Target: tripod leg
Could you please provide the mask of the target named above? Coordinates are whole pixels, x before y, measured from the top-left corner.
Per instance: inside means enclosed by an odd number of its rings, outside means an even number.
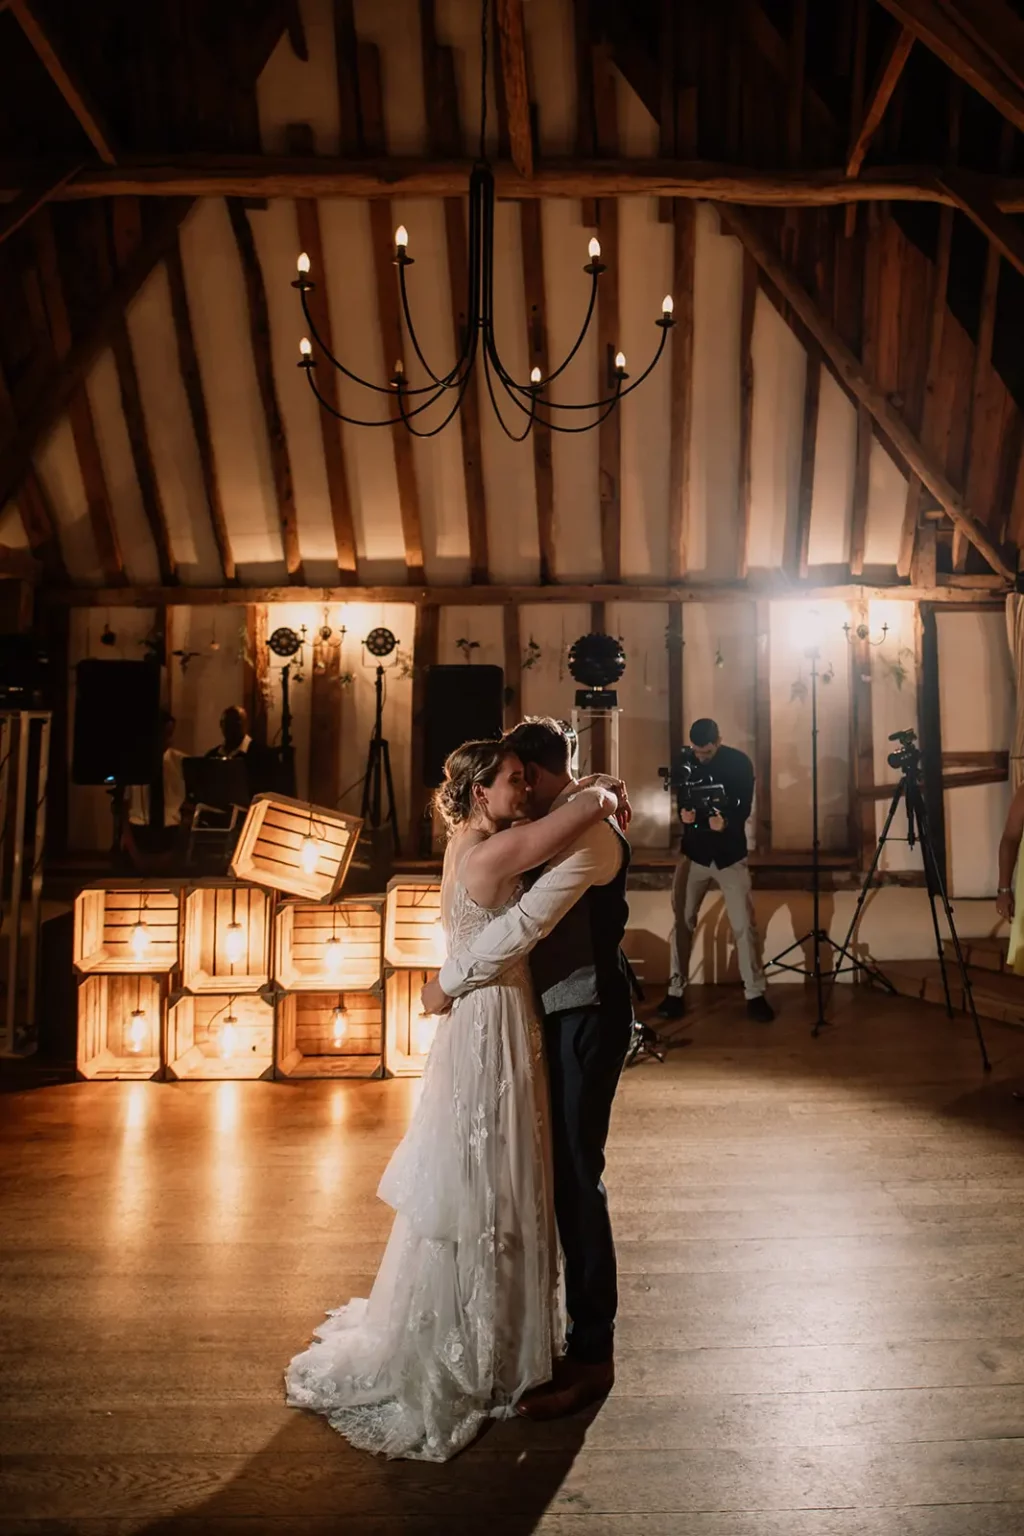
[[[371,819],[371,808],[373,800],[373,787],[375,778],[379,778],[378,741],[374,736],[370,742],[368,753],[366,772],[363,783],[363,791],[360,814],[364,822],[368,822],[370,826],[374,827],[378,824]]]
[[[945,887],[943,876],[938,864],[930,836],[925,810],[923,804],[918,811],[918,821],[923,857],[926,869],[926,878],[930,877],[934,888],[939,894],[956,955],[967,1008],[970,1014],[979,1049],[984,1071],[991,1071],[991,1066],[973,995],[973,989],[954,920],[952,908]],[[940,962],[945,982],[946,973],[941,950],[941,939],[934,908],[934,900],[930,895]],[[947,982],[946,995],[949,1000],[949,990]]]
[[[905,788],[905,782],[902,778],[895,791],[867,873],[858,896],[848,929],[842,942],[838,947],[837,953],[840,963],[844,956],[852,960],[855,966],[867,970],[872,968],[860,964],[853,955],[851,945],[880,862],[883,849]],[[838,963],[834,968],[829,994],[829,1001],[839,970]]]
[[[397,816],[396,802],[392,774],[390,757],[389,742],[385,739],[380,743],[383,760],[384,775],[386,784],[388,800],[388,820],[392,828],[395,854],[400,853],[400,837]]]

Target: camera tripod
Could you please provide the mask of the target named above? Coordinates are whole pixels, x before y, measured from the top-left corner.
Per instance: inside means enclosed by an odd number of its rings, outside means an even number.
[[[377,663],[375,682],[376,708],[374,726],[369,745],[366,772],[364,780],[361,816],[371,829],[378,830],[382,827],[383,790],[387,791],[387,823],[391,829],[395,854],[400,853],[400,838],[391,765],[389,743],[383,734],[384,667]]]
[[[848,966],[836,966],[832,980],[842,972],[861,970],[893,992],[894,988],[877,966],[855,956],[850,947],[881,859],[882,852],[901,801],[905,801],[908,826],[906,842],[911,849],[919,840],[948,1017],[953,1018],[953,1004],[936,905],[936,895],[940,899],[954,949],[964,995],[965,1008],[970,1014],[984,1070],[992,1070],[975,1004],[970,978],[955,925],[951,906],[930,833],[919,773],[920,753],[911,746],[901,756],[905,764],[901,778],[895,790],[845,938],[838,952],[851,962]],[[898,766],[893,756],[889,758],[893,766]]]

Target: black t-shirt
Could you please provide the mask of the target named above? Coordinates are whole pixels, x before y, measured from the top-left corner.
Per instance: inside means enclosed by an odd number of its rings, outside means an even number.
[[[721,784],[725,791],[725,829],[721,832],[713,832],[705,825],[683,825],[683,853],[694,862],[706,867],[713,863],[720,868],[725,868],[747,857],[747,847],[745,825],[751,813],[755,778],[751,759],[738,749],[722,745],[710,762],[703,765],[702,778],[704,782]]]

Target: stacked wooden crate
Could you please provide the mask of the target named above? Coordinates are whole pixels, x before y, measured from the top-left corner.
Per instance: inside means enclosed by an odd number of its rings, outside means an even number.
[[[384,948],[385,1002],[385,1064],[388,1075],[409,1076],[422,1073],[437,1025],[436,1018],[424,1015],[420,1002],[420,992],[426,981],[436,976],[446,953],[441,921],[441,889],[438,880],[427,876],[403,876],[392,879],[387,888]]]

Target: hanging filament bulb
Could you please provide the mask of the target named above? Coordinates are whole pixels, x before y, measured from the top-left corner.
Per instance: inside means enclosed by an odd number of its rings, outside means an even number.
[[[127,1034],[127,1046],[130,1053],[137,1054],[142,1053],[148,1038],[148,1023],[145,1010],[137,1006],[131,1013]]]
[[[315,875],[321,852],[320,844],[312,835],[307,835],[303,840],[300,849],[300,862],[303,872],[309,875]]]
[[[332,1032],[331,1040],[333,1048],[340,1048],[348,1034],[348,1021],[343,1005],[339,1002],[332,1014],[331,1024]]]
[[[226,928],[224,939],[224,954],[231,965],[243,960],[246,950],[246,933],[242,924],[233,919]]]
[[[326,942],[324,948],[324,966],[326,973],[334,978],[340,974],[343,962],[343,945],[341,939],[334,933]]]
[[[141,918],[133,928],[130,939],[130,947],[135,958],[141,960],[146,956],[149,948],[150,936],[148,927]]]
[[[237,1047],[237,1032],[238,1020],[233,1012],[229,1012],[224,1018],[220,1036],[220,1053],[223,1058],[227,1059],[234,1055]]]

